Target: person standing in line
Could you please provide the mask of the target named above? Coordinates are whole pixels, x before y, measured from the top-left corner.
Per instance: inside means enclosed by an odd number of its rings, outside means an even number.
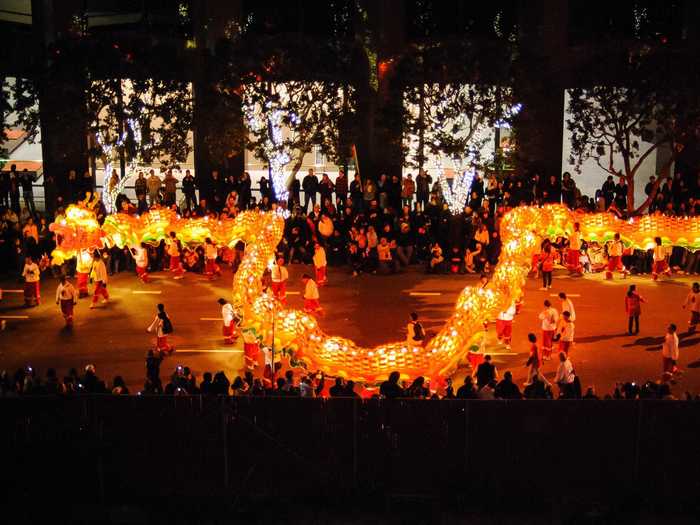
[[[403,179],[402,184],[401,193],[401,197],[402,205],[405,206],[411,207],[413,200],[413,196],[415,192],[415,183],[412,178],[412,174],[408,174],[406,178]]]
[[[539,319],[541,320],[542,338],[542,360],[549,360],[551,356],[554,335],[557,328],[558,320],[559,316],[557,310],[553,308],[549,300],[544,300],[544,310],[539,315]]]
[[[177,204],[177,200],[176,196],[177,192],[177,178],[172,174],[172,169],[167,169],[165,177],[163,183],[164,187],[165,199],[165,206],[171,206]]]
[[[216,262],[218,255],[218,248],[208,236],[205,240],[205,275],[209,276],[211,280],[218,276],[221,276],[221,270],[219,266]]]
[[[307,313],[323,315],[323,310],[320,305],[320,297],[316,283],[309,274],[303,274],[302,281],[304,283],[305,287],[303,295],[304,303],[304,311]]]
[[[66,327],[72,327],[73,323],[74,306],[77,302],[77,292],[70,281],[66,277],[65,275],[61,275],[59,284],[56,291],[56,304],[60,306],[61,312],[65,320]]]
[[[135,261],[137,277],[144,283],[149,283],[148,274],[148,251],[147,246],[143,241],[138,245],[134,245],[130,251]]]
[[[670,276],[671,274],[670,268],[668,263],[666,250],[662,245],[662,241],[661,237],[655,237],[655,246],[653,252],[653,262],[652,279],[657,281],[660,273],[666,276]]]
[[[218,304],[221,305],[221,310],[223,322],[223,328],[224,344],[234,344],[238,337],[238,335],[236,331],[237,317],[231,304],[223,298],[218,299]]]
[[[311,208],[314,208],[316,204],[316,194],[318,190],[319,182],[317,177],[314,173],[313,168],[310,168],[307,175],[302,179],[302,188],[304,191],[304,213],[308,212],[309,201],[312,205]]]
[[[574,342],[575,325],[571,318],[571,315],[569,311],[563,311],[558,324],[558,336],[559,340],[558,349],[559,353],[564,353],[568,356]]]
[[[637,335],[639,332],[639,318],[641,314],[641,303],[646,302],[643,298],[636,290],[636,285],[630,285],[625,297],[625,309],[628,320],[628,335]]]
[[[695,333],[697,326],[700,322],[700,283],[694,282],[691,289],[686,298],[683,304],[684,309],[688,308],[690,312],[690,318],[688,324],[690,333]]]
[[[539,261],[541,266],[543,285],[542,290],[550,289],[552,285],[552,274],[554,266],[554,252],[552,249],[551,243],[546,243],[543,248]]]
[[[95,283],[95,287],[92,300],[90,307],[92,309],[96,307],[99,297],[101,296],[104,304],[108,303],[109,297],[107,289],[108,273],[103,259],[98,251],[95,251],[93,255],[93,262],[91,276]]]
[[[569,238],[569,245],[567,255],[567,266],[569,271],[581,274],[584,272],[580,262],[581,248],[582,244],[581,239],[580,225],[577,221],[574,225],[574,229]]]
[[[134,182],[134,189],[138,201],[140,196],[146,197],[147,193],[147,181],[142,171],[139,171],[137,178]]]
[[[622,263],[622,257],[624,249],[624,246],[621,240],[619,233],[614,233],[614,239],[608,245],[608,265],[606,273],[606,280],[612,280],[614,271],[621,271],[623,278],[626,278],[628,272]]]
[[[185,205],[188,210],[192,210],[197,203],[196,194],[196,182],[189,169],[185,173],[182,183],[182,187],[185,198]]]
[[[40,305],[40,271],[39,267],[30,255],[26,259],[22,274],[24,281],[24,296],[25,306],[30,307]]]
[[[23,197],[25,205],[33,217],[36,215],[36,210],[34,201],[33,188],[33,184],[35,181],[35,174],[31,173],[26,169],[24,169],[20,176],[20,184],[22,188],[23,192]]]
[[[319,286],[324,286],[327,282],[327,262],[325,250],[319,243],[315,243],[314,247],[313,264],[314,262],[316,281]]]
[[[337,177],[335,183],[335,187],[336,199],[338,206],[339,210],[345,209],[347,205],[348,185],[348,179],[343,169],[340,169]]]
[[[157,304],[157,312],[154,319],[147,329],[148,333],[155,331],[157,339],[156,342],[156,350],[162,355],[171,355],[176,349],[168,343],[168,335],[173,332],[173,328],[172,323],[165,311],[165,308],[163,304]]]
[[[271,288],[274,296],[279,300],[281,304],[286,305],[286,285],[288,278],[288,273],[287,269],[284,265],[284,260],[281,256],[273,266],[271,272]]]
[[[162,183],[161,179],[156,175],[154,170],[151,168],[149,177],[147,180],[147,185],[149,196],[149,202],[151,206],[159,203],[160,197],[159,195]]]
[[[675,324],[671,323],[668,327],[665,336],[662,351],[663,373],[673,374],[678,372],[677,362],[679,357],[679,340],[676,332],[677,328]]]
[[[167,251],[170,259],[170,263],[169,267],[170,271],[174,273],[174,279],[182,279],[184,276],[184,269],[181,262],[181,247],[180,242],[177,238],[175,232],[170,232],[167,247]]]
[[[513,320],[516,313],[516,306],[514,301],[507,309],[498,314],[496,324],[496,331],[499,344],[504,344],[507,351],[511,349],[512,331]]]
[[[574,385],[575,379],[575,375],[573,366],[566,353],[561,351],[559,354],[559,363],[555,378],[555,383],[559,386],[560,398],[570,399],[575,397]]]
[[[570,314],[570,318],[572,322],[576,322],[576,315],[574,305],[572,299],[568,298],[566,292],[560,292],[558,295],[562,302],[561,305],[561,312],[568,311]]]

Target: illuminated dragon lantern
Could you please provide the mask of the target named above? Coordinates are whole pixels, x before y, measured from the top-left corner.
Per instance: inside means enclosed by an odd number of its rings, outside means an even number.
[[[233,219],[216,220],[207,218],[181,219],[172,210],[158,209],[140,216],[110,214],[100,228],[91,209],[78,206],[69,207],[65,216],[49,226],[57,235],[57,247],[53,254],[56,263],[77,255],[83,250],[115,245],[121,247],[142,242],[157,244],[173,230],[182,243],[191,247],[201,245],[208,236],[219,245],[231,247],[241,240],[246,246],[242,261],[234,278],[232,303],[242,317],[242,329],[252,331],[266,344],[272,344],[273,333],[275,348],[285,349],[312,368],[362,381],[374,381],[385,377],[395,369],[410,377],[422,376],[437,379],[450,375],[482,334],[483,324],[522,296],[533,255],[538,252],[542,238],[552,238],[572,232],[575,221],[580,224],[583,237],[589,241],[606,242],[618,231],[626,245],[644,249],[652,247],[656,236],[662,237],[664,244],[683,246],[691,250],[700,249],[700,218],[679,218],[654,215],[624,222],[610,214],[579,214],[559,204],[542,207],[518,207],[505,214],[500,224],[502,246],[500,258],[487,287],[467,286],[460,293],[453,313],[436,335],[424,346],[413,346],[404,341],[384,344],[373,348],[360,347],[351,340],[325,334],[314,317],[299,310],[285,308],[270,295],[263,293],[261,277],[274,258],[275,250],[284,230],[284,218],[276,212],[245,211]]]

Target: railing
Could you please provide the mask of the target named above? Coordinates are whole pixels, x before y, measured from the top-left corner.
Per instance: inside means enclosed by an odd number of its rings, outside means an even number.
[[[390,491],[416,494],[455,493],[513,495],[536,494],[554,497],[569,494],[628,493],[656,500],[672,496],[675,501],[694,498],[700,488],[699,478],[690,472],[700,463],[700,447],[696,446],[700,428],[700,403],[677,401],[455,401],[319,399],[282,398],[140,397],[97,396],[62,399],[26,398],[0,400],[0,446],[4,453],[4,485],[9,491],[46,490],[59,497],[62,491],[106,500],[144,496],[157,485],[159,494],[205,496],[224,493],[251,494],[321,495],[339,491]],[[71,484],[56,482],[68,476]]]

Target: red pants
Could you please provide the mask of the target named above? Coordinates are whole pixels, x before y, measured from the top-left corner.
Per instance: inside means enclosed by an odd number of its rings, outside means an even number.
[[[96,284],[92,300],[92,303],[95,304],[98,302],[98,296],[102,296],[104,300],[109,299],[109,295],[107,291],[106,284],[99,280]]]
[[[40,285],[39,280],[35,282],[25,282],[24,287],[24,299],[26,304],[33,306],[39,304],[40,300]]]
[[[676,361],[670,358],[664,357],[662,357],[663,363],[663,372],[673,373],[676,369]]]
[[[172,353],[173,347],[169,345],[167,335],[157,336],[156,349],[162,352],[167,353]]]
[[[512,335],[512,320],[503,320],[497,319],[496,323],[496,327],[497,335],[498,339],[504,339],[508,343],[510,342]]]
[[[73,321],[73,317],[74,305],[73,299],[69,299],[67,300],[61,300],[60,305],[61,311],[63,315],[67,325],[71,325]]]
[[[662,260],[663,261],[654,261],[653,265],[653,269],[652,273],[655,278],[658,274],[664,273],[668,273],[669,271],[668,265],[666,261]]]
[[[321,310],[321,308],[320,303],[318,299],[306,299],[305,297],[304,302],[304,310],[307,312],[315,312]]]
[[[542,330],[542,353],[543,357],[550,358],[553,344],[553,339],[555,332],[554,330]]]
[[[257,363],[259,353],[260,349],[258,342],[250,343],[245,342],[244,345],[244,354],[247,368],[253,368]]]
[[[221,271],[219,267],[216,263],[216,259],[206,259],[205,264],[205,275],[221,274]]]
[[[622,260],[621,256],[610,256],[608,260],[608,272],[612,272],[616,270],[623,270],[624,268],[622,264]]]
[[[328,267],[325,266],[321,267],[317,267],[315,268],[316,282],[320,285],[325,284],[327,279],[327,268]]]
[[[582,267],[581,267],[579,258],[580,258],[580,250],[569,249],[567,253],[567,266],[569,270],[581,271]]]
[[[170,271],[176,274],[176,276],[180,276],[184,274],[184,270],[180,261],[180,256],[170,256]]]
[[[282,304],[286,304],[286,281],[282,281],[278,282],[273,281],[271,285],[272,290],[274,295]]]
[[[148,277],[147,268],[145,267],[141,267],[137,266],[136,269],[136,273],[139,279],[141,279],[144,283],[148,282]]]
[[[563,341],[559,340],[558,350],[559,352],[563,352],[568,355],[569,352],[571,348],[572,342],[568,341]]]
[[[233,321],[228,325],[223,324],[223,329],[222,331],[226,344],[233,344],[238,337],[236,331],[236,327]]]
[[[79,297],[87,297],[89,294],[88,283],[89,273],[77,272],[76,274],[77,278],[76,283],[79,294]]]

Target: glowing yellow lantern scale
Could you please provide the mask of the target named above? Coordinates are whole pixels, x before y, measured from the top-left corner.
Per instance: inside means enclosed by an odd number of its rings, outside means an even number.
[[[267,345],[272,343],[272,317],[275,316],[275,347],[288,349],[314,369],[318,368],[332,375],[344,375],[359,380],[371,381],[384,377],[395,369],[411,377],[421,375],[435,379],[448,375],[465,356],[487,320],[493,318],[522,295],[533,255],[539,251],[542,238],[564,235],[573,230],[573,224],[579,221],[584,239],[605,242],[618,231],[626,244],[643,249],[649,248],[656,236],[662,237],[665,244],[680,245],[692,250],[700,249],[700,219],[669,217],[654,215],[624,222],[609,214],[577,214],[560,205],[541,207],[519,207],[507,212],[500,223],[502,246],[500,258],[488,287],[467,286],[460,293],[453,313],[439,332],[424,347],[395,342],[371,348],[360,347],[350,340],[328,335],[321,331],[315,318],[299,310],[283,308],[272,296],[263,293],[261,276],[273,259],[284,229],[284,218],[273,212],[246,211],[234,219],[212,220],[207,218],[181,219],[171,210],[159,209],[138,217],[122,214],[109,215],[100,229],[91,210],[76,206],[69,207],[65,218],[50,227],[58,236],[58,246],[52,255],[58,262],[101,244],[123,246],[143,242],[157,244],[173,230],[182,243],[192,246],[201,244],[208,237],[218,244],[232,247],[240,240],[246,244],[244,256],[234,279],[232,302],[243,318],[242,330],[255,330]]]

